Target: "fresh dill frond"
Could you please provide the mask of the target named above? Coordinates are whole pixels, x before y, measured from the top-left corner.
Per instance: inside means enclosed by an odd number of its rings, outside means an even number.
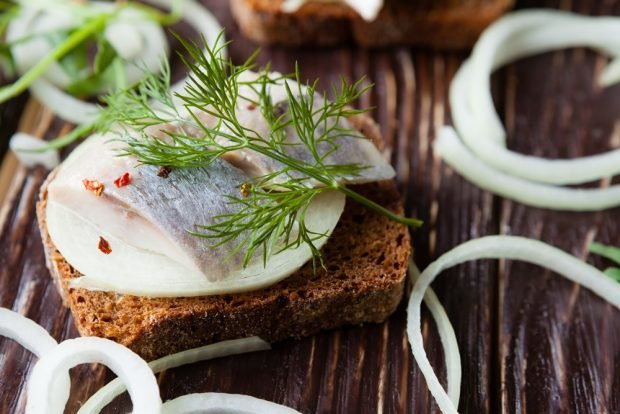
[[[614,262],[618,265],[620,265],[620,248],[610,246],[595,242],[592,242],[588,250],[592,253],[608,259]],[[619,282],[620,282],[620,267],[610,267],[604,270],[604,272],[606,275]]]
[[[162,76],[149,76],[136,87],[118,92],[105,99],[108,107],[102,123],[105,129],[124,127],[127,133],[120,133],[127,145],[121,154],[134,156],[143,164],[180,168],[207,166],[222,157],[232,157],[236,151],[250,151],[272,160],[279,168],[272,172],[254,178],[241,192],[242,196],[230,197],[229,202],[237,208],[231,213],[217,216],[213,224],[206,225],[198,223],[200,231],[191,234],[211,240],[214,247],[233,241],[236,246],[232,254],[245,250],[244,265],[248,265],[254,255],[261,253],[264,263],[271,254],[303,244],[308,245],[316,261],[323,264],[321,254],[315,243],[323,234],[314,233],[305,225],[305,214],[315,198],[324,191],[337,190],[395,221],[414,227],[421,225],[419,220],[399,216],[342,184],[362,173],[368,166],[353,163],[345,164],[330,162],[329,156],[339,149],[339,140],[346,137],[362,138],[361,134],[343,122],[346,118],[364,112],[352,106],[368,88],[363,79],[349,85],[344,79],[334,88],[331,100],[317,93],[318,82],[303,84],[298,66],[290,76],[269,73],[269,68],[256,71],[255,54],[239,66],[221,56],[227,44],[217,41],[218,47],[208,48],[204,40],[199,44],[177,37],[187,52],[187,57],[181,56],[190,73],[184,90],[173,94],[170,90],[170,71],[165,69]],[[239,105],[246,105],[253,110],[259,110],[268,125],[268,130],[256,130],[239,119]],[[284,86],[285,98],[275,103],[269,89],[275,85]],[[303,151],[308,157],[294,157],[295,151]],[[289,133],[294,133],[298,141],[288,142]]]

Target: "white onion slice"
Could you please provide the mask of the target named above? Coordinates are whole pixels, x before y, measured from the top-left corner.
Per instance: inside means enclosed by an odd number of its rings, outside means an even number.
[[[462,375],[461,362],[458,345],[454,329],[443,306],[430,286],[424,295],[424,302],[431,313],[436,325],[444,353],[447,376],[447,393],[454,406],[458,406],[460,397],[461,379]],[[409,267],[409,277],[413,287],[420,276],[420,271],[412,260],[410,260]]]
[[[37,165],[42,165],[51,170],[60,164],[60,156],[58,150],[49,150],[42,152],[33,152],[38,149],[47,145],[48,143],[29,134],[18,132],[11,137],[9,145],[11,149],[17,157],[21,164],[29,168],[33,167]]]
[[[271,402],[246,395],[218,393],[203,393],[201,394],[188,394],[167,402],[163,405],[162,414],[300,414],[299,412],[291,408]]]
[[[14,340],[34,354],[39,358],[51,350],[56,347],[57,343],[55,339],[51,337],[45,329],[30,319],[6,308],[0,308],[0,335]]]
[[[57,407],[66,403],[66,396],[55,392],[58,387],[54,385],[58,380],[60,374],[79,364],[93,362],[104,363],[126,383],[134,408],[133,414],[152,414],[160,412],[162,404],[156,379],[147,363],[129,349],[115,342],[105,339],[93,337],[83,337],[65,341],[49,351],[39,360],[33,369],[28,384],[28,394],[26,410],[27,414],[50,414],[50,407]]]
[[[440,257],[426,268],[414,286],[408,305],[408,311],[407,330],[412,352],[442,413],[447,414],[457,413],[456,407],[442,387],[428,359],[423,346],[423,339],[421,329],[421,304],[427,290],[436,277],[445,269],[468,261],[482,259],[501,259],[520,260],[545,267],[590,290],[620,310],[620,285],[592,266],[565,252],[540,241],[514,236],[489,236],[463,243]]]
[[[148,364],[153,373],[156,374],[164,370],[175,368],[183,365],[227,356],[270,349],[269,343],[257,337],[250,337],[236,340],[225,341],[181,352],[167,356],[151,362]],[[124,383],[119,379],[115,379],[99,390],[84,403],[84,405],[79,409],[78,414],[97,414],[116,397],[123,393],[126,389]]]
[[[531,206],[558,210],[575,211],[595,211],[620,206],[620,185],[616,185],[606,188],[592,188],[584,189],[560,187],[528,181],[497,170],[474,156],[458,138],[453,128],[449,127],[443,127],[434,143],[434,150],[447,164],[464,177],[481,188],[499,195]]]
[[[595,180],[620,173],[620,149],[604,154],[567,160],[550,160],[538,157],[522,155],[504,148],[506,133],[495,111],[490,91],[490,74],[494,69],[517,58],[559,48],[587,46],[601,50],[614,56],[620,55],[620,18],[610,17],[586,17],[558,11],[529,10],[513,13],[497,21],[482,35],[471,57],[459,70],[453,81],[450,92],[450,102],[455,125],[460,137],[475,154],[497,169],[533,181],[552,184],[577,184]],[[604,80],[607,84],[618,77],[611,66]]]

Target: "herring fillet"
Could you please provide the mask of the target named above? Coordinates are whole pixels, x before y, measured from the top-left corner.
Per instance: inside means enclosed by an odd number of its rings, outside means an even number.
[[[201,232],[200,225],[214,224],[217,216],[236,212],[240,207],[230,202],[230,197],[239,197],[241,184],[250,183],[263,176],[282,170],[284,166],[268,157],[247,149],[230,152],[207,167],[176,168],[165,178],[159,177],[155,166],[138,166],[138,160],[132,156],[119,156],[118,151],[126,144],[111,140],[115,135],[94,135],[77,148],[59,168],[48,186],[47,216],[48,230],[53,242],[66,260],[85,276],[75,280],[74,286],[148,296],[191,296],[201,292],[212,294],[233,288],[240,290],[255,283],[249,279],[263,278],[280,279],[293,272],[312,257],[310,248],[302,246],[279,253],[269,259],[266,268],[262,262],[262,255],[256,253],[247,268],[243,268],[244,250],[231,254],[240,239],[229,241],[216,248],[210,247],[218,240],[205,240],[189,232]],[[341,118],[338,127],[352,133],[334,138],[337,148],[325,142],[317,144],[319,154],[334,150],[322,160],[324,164],[357,164],[365,166],[357,175],[339,177],[341,183],[363,183],[394,178],[395,172],[369,139],[357,135],[346,118]],[[336,225],[344,206],[344,194],[333,190],[326,192],[311,204],[306,225],[311,230],[325,235],[313,243],[318,249],[324,244]],[[265,139],[269,139],[270,126],[259,110],[241,98],[237,102],[237,115],[241,124]],[[293,127],[286,127],[285,155],[311,163],[316,162],[307,147],[302,144]],[[289,104],[284,83],[269,85],[269,94],[278,109]],[[84,188],[83,179],[96,180],[104,183],[105,189],[100,197]],[[166,132],[174,131],[179,127],[173,123],[158,126],[149,131],[157,139],[166,139]],[[127,172],[132,176],[131,184],[120,188],[114,186],[113,181]],[[206,111],[196,114],[210,129],[218,124]],[[256,101],[256,92],[241,83],[240,96]],[[302,172],[290,171],[272,181],[276,185],[289,177],[302,178]],[[111,246],[111,252],[107,253],[97,247],[102,238]],[[246,80],[256,79],[257,73],[245,73]],[[323,185],[315,180],[306,180],[307,185]],[[200,129],[191,129],[193,136],[199,137]],[[322,104],[322,97],[316,95],[316,106]],[[155,286],[140,286],[143,280]],[[239,279],[238,286],[229,285]],[[223,138],[219,143],[227,145]]]
[[[190,231],[201,232],[197,225],[213,224],[217,215],[235,212],[239,207],[230,203],[228,196],[239,196],[239,186],[250,180],[243,172],[222,160],[217,160],[211,166],[188,169],[174,169],[166,179],[157,175],[158,168],[153,166],[138,166],[134,157],[118,157],[115,144],[106,141],[106,137],[94,136],[85,142],[61,167],[48,188],[48,204],[58,203],[99,228],[102,236],[119,239],[128,244],[159,255],[168,256],[190,270],[204,274],[211,280],[219,280],[242,268],[242,258],[238,256],[228,257],[236,242],[232,241],[218,248],[210,248],[211,241],[192,235]],[[84,178],[103,182],[105,189],[100,197],[85,189],[82,182]],[[117,189],[112,182],[126,172],[131,174],[131,184]],[[59,251],[69,259],[72,255],[70,251],[65,251],[59,246]],[[81,258],[75,257],[72,262],[82,262]],[[116,251],[112,245],[112,255]]]
[[[316,149],[319,154],[326,157],[321,161],[324,165],[356,164],[362,167],[357,175],[346,175],[338,178],[339,183],[359,184],[383,180],[393,179],[395,175],[394,169],[382,155],[371,141],[353,128],[347,118],[341,117],[338,121],[337,130],[332,131],[334,146],[325,141],[317,143]],[[249,134],[269,142],[271,131],[271,127],[259,108],[250,103],[259,101],[259,94],[247,83],[255,81],[260,76],[257,72],[246,71],[239,76],[239,97],[237,101],[236,114],[239,123],[249,130]],[[282,170],[285,166],[280,162],[249,149],[242,149],[226,153],[222,157],[245,172],[252,178],[259,178]],[[293,94],[298,94],[297,84],[290,80],[275,80],[266,86],[276,117],[284,113],[288,113],[288,96],[284,82],[287,82]],[[297,132],[293,126],[289,126],[284,129],[285,135],[284,144],[281,148],[287,156],[312,164],[316,162],[310,151],[301,141]],[[276,185],[285,181],[290,177],[301,178],[304,174],[292,170],[286,175],[280,175],[269,181]],[[314,117],[317,124],[317,134],[323,134],[326,128],[333,128],[336,119],[329,119],[324,123],[318,123],[318,112]],[[317,112],[325,103],[324,97],[315,92],[313,108]],[[218,144],[225,146],[231,142],[226,138],[217,137]],[[314,180],[307,180],[310,186],[322,185]],[[280,74],[272,73],[269,78],[276,79]],[[222,128],[226,133],[235,133],[226,128]],[[301,93],[305,93],[308,89],[302,86]]]

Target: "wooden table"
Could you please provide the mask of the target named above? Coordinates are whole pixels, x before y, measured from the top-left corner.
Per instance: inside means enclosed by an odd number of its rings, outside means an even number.
[[[454,324],[463,360],[462,413],[620,413],[620,313],[598,297],[548,271],[522,263],[485,261],[469,263],[446,272],[434,286]],[[561,213],[527,207],[479,190],[449,169],[433,154],[432,143],[438,128],[450,121],[447,95],[450,80],[466,54],[396,48],[380,51],[346,48],[323,50],[285,50],[265,48],[260,61],[272,60],[274,69],[289,72],[298,59],[304,78],[320,77],[325,87],[342,74],[351,80],[367,75],[376,85],[361,104],[377,108],[373,112],[389,145],[408,213],[426,220],[426,226],[413,233],[416,261],[420,267],[463,241],[490,234],[513,234],[544,240],[584,259],[591,239],[620,246],[620,209],[588,214]],[[386,323],[344,328],[312,337],[275,344],[272,351],[220,359],[164,372],[158,376],[164,399],[191,392],[214,391],[244,393],[289,405],[305,413],[321,412],[340,413],[425,413],[438,411],[410,354],[404,330],[406,315],[403,305]],[[601,90],[593,82],[607,60],[594,53],[579,49],[555,52],[524,60],[501,71],[493,79],[498,110],[503,114],[509,135],[509,146],[521,152],[554,158],[593,154],[620,145],[620,87]],[[33,208],[45,170],[27,171],[6,160],[4,174],[6,197],[0,211],[0,305],[14,309],[40,323],[58,340],[78,336],[69,312],[64,309],[47,273]],[[12,341],[0,340],[0,413],[22,413],[25,401],[24,381],[35,359]],[[82,366],[73,370],[73,387],[69,413],[112,376],[102,367]],[[518,7],[542,6],[569,9],[588,14],[620,14],[620,0],[550,1],[522,1]],[[22,119],[20,129],[51,137],[69,127],[30,101]],[[226,26],[233,60],[243,60],[255,48],[236,33],[224,0],[206,2]],[[439,370],[444,360],[434,326],[425,313],[423,329],[430,358]],[[2,134],[5,139],[24,104],[24,97],[2,107]],[[127,412],[131,404],[126,396],[115,401],[106,412]],[[588,260],[601,268],[605,262],[588,256]],[[610,179],[593,185],[609,186]]]

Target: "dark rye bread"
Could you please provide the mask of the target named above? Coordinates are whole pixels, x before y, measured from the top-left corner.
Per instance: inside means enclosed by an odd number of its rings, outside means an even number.
[[[345,211],[333,234],[323,249],[326,269],[320,269],[314,274],[311,262],[285,280],[268,288],[247,293],[189,298],[149,298],[68,288],[68,281],[81,275],[64,260],[54,246],[47,231],[45,216],[47,192],[44,184],[37,207],[37,213],[49,270],[66,306],[70,307],[80,335],[105,337],[126,345],[148,361],[173,353],[219,341],[256,335],[271,342],[287,338],[311,335],[321,330],[330,329],[344,325],[383,321],[395,310],[402,298],[408,262],[411,253],[409,232],[407,228],[373,212],[357,203],[347,200]],[[399,214],[403,213],[401,198],[393,181],[355,186],[356,190]],[[368,136],[376,136],[376,127],[367,117],[355,122],[356,127]],[[53,180],[53,172],[47,180]]]
[[[311,45],[316,46],[326,46],[354,42],[367,47],[379,47],[391,45],[408,45],[447,49],[461,49],[471,47],[485,28],[513,6],[515,0],[384,0],[385,4],[376,20],[369,22],[365,21],[352,9],[344,4],[324,2],[307,3],[295,13],[286,14],[279,9],[284,0],[230,0],[232,13],[245,36],[260,44],[291,46]]]

